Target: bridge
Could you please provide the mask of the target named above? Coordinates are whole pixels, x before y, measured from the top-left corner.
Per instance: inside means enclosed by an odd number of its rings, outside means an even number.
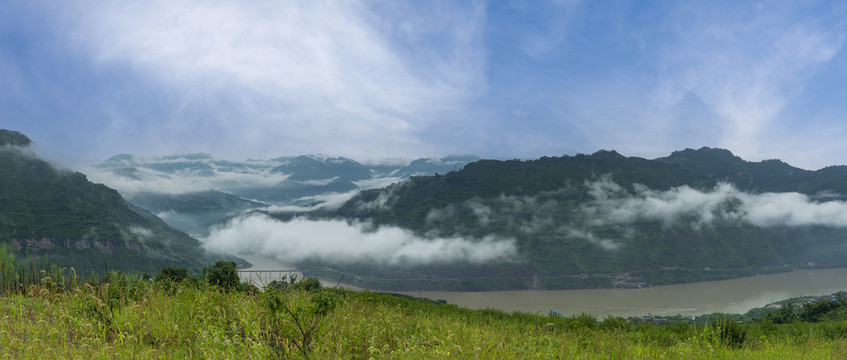
[[[273,281],[289,281],[294,275],[298,279],[302,279],[303,277],[302,271],[294,269],[255,270],[244,269],[238,269],[237,271],[240,279],[243,281],[247,281],[257,286],[262,287]]]

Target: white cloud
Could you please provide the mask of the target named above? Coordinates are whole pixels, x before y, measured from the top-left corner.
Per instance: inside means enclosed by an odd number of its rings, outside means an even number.
[[[687,186],[674,187],[667,190],[655,190],[639,184],[633,184],[631,191],[606,177],[585,184],[589,197],[588,201],[574,201],[572,187],[530,196],[502,196],[486,199],[474,198],[463,203],[430,210],[426,219],[427,226],[447,234],[462,234],[486,229],[502,229],[520,239],[577,240],[585,241],[604,250],[619,250],[637,235],[637,224],[643,222],[657,222],[668,228],[682,226],[701,232],[716,224],[749,224],[763,228],[782,226],[792,227],[811,226],[847,227],[847,203],[837,194],[823,194],[814,198],[796,192],[776,193],[753,193],[741,191],[731,184],[721,183],[711,189],[697,189]],[[468,216],[477,220],[468,229],[465,222]]]
[[[403,179],[399,177],[380,177],[378,178],[370,179],[355,181],[353,182],[358,188],[363,189],[371,189],[382,188],[386,187],[395,183],[401,182]]]
[[[151,230],[138,226],[131,226],[129,229],[130,232],[140,237],[145,239],[149,239],[153,234]]]
[[[357,210],[361,212],[364,211],[385,210],[390,209],[391,205],[398,200],[396,193],[412,183],[407,180],[396,183],[391,186],[386,188],[380,192],[376,199],[366,202],[361,202],[357,204]]]
[[[270,211],[298,211],[323,209],[330,210],[335,210],[339,208],[361,191],[362,190],[355,190],[344,193],[325,193],[317,195],[304,197],[296,199],[295,202],[315,202],[319,204],[306,208],[300,208],[288,206],[274,207],[269,208]]]
[[[561,230],[563,233],[567,233],[571,237],[583,239],[596,246],[600,247],[601,249],[611,251],[620,249],[622,245],[620,243],[610,239],[599,238],[591,232],[572,228],[563,227]]]
[[[317,258],[338,262],[372,261],[383,264],[395,265],[410,264],[434,264],[461,261],[480,263],[497,260],[509,260],[516,256],[517,251],[514,239],[503,239],[492,235],[479,239],[469,239],[457,237],[443,237],[423,238],[415,235],[410,231],[394,227],[376,227],[366,222],[349,223],[341,220],[310,220],[299,217],[287,222],[278,221],[263,214],[253,214],[234,219],[225,226],[214,229],[205,243],[209,249],[240,254],[264,254],[276,257],[281,260],[296,262],[309,258]]]
[[[128,196],[143,192],[147,192],[172,195],[211,190],[227,191],[233,189],[256,187],[271,187],[291,176],[286,174],[261,172],[251,173],[225,172],[215,172],[213,176],[197,176],[191,173],[168,174],[150,169],[139,167],[136,172],[137,178],[132,178],[116,174],[110,170],[91,168],[85,171],[91,181],[97,183],[101,183],[117,190],[122,194]]]
[[[825,81],[829,77],[842,78],[846,6],[808,2],[767,2],[759,5],[747,2],[712,2],[686,1],[655,4],[646,8],[604,3],[585,3],[579,9],[592,9],[605,15],[576,23],[572,32],[597,41],[597,45],[585,45],[576,39],[561,43],[572,54],[585,57],[586,61],[597,61],[597,67],[581,64],[574,68],[563,67],[562,85],[556,88],[550,108],[562,125],[558,134],[573,134],[566,139],[570,146],[583,152],[604,148],[648,158],[665,156],[672,151],[687,147],[716,146],[727,148],[749,160],[777,158],[805,168],[816,168],[844,161],[831,154],[844,153],[837,140],[844,137],[842,110],[837,100],[823,100],[815,91],[840,92],[837,81]],[[827,112],[818,123],[809,118],[819,112]],[[550,142],[557,140],[542,134],[537,141]],[[631,17],[637,7],[640,16]]]
[[[844,44],[843,25],[833,24],[796,16],[803,6],[770,3],[760,7],[743,6],[733,11],[704,11],[685,5],[678,7],[671,18],[676,20],[669,27],[678,37],[659,47],[659,69],[661,73],[661,83],[654,94],[661,103],[677,103],[687,93],[693,93],[715,112],[721,129],[718,145],[730,149],[746,158],[760,159],[772,144],[769,127],[786,104],[801,92],[811,77],[823,69],[823,65],[840,52]]]
[[[717,221],[744,222],[761,227],[786,226],[818,226],[847,227],[847,202],[838,200],[816,201],[806,195],[794,192],[757,194],[740,191],[731,184],[722,183],[710,190],[704,191],[685,186],[676,187],[665,191],[652,190],[642,186],[637,186],[634,193],[619,190],[619,186],[606,179],[590,184],[593,189],[607,189],[592,192],[593,199],[581,209],[592,219],[592,226],[603,226],[609,224],[632,224],[638,221],[660,221],[669,226],[682,222],[686,222],[695,228],[712,225]]]
[[[818,225],[840,227],[847,227],[847,202],[835,200],[822,202],[814,201],[804,194],[794,193],[766,193],[758,195],[744,194],[740,196],[743,205],[739,211],[738,216],[758,226],[775,226],[780,225],[795,226]]]
[[[482,5],[462,6],[450,3],[410,6],[352,1],[255,1],[251,2],[186,0],[178,1],[155,0],[142,3],[110,2],[92,4],[86,11],[69,12],[80,19],[65,19],[71,25],[73,42],[86,51],[98,64],[127,66],[163,85],[162,89],[182,102],[173,112],[181,121],[163,123],[151,136],[179,139],[198,131],[226,136],[229,142],[217,145],[223,147],[238,147],[258,151],[270,145],[317,146],[317,152],[330,145],[333,152],[354,156],[372,156],[422,145],[415,133],[432,122],[432,110],[448,109],[485,91],[482,33],[486,16]],[[371,142],[368,153],[356,143]],[[372,138],[382,138],[385,144],[373,144]],[[191,113],[199,107],[201,115]]]
[[[478,219],[479,226],[483,227],[487,227],[490,222],[490,217],[492,214],[492,209],[488,206],[484,204],[478,199],[472,199],[465,202],[465,206],[469,208],[472,212]]]

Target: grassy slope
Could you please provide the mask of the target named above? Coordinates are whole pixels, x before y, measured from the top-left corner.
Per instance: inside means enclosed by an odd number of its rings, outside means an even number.
[[[739,347],[726,346],[712,328],[694,325],[668,326],[629,325],[616,318],[597,323],[590,317],[556,319],[523,313],[509,314],[492,310],[475,311],[457,307],[369,292],[359,293],[325,290],[317,295],[297,290],[283,293],[279,298],[305,320],[312,319],[308,310],[313,298],[328,291],[338,296],[340,305],[320,322],[307,355],[313,359],[334,358],[434,358],[498,358],[685,359],[830,359],[847,353],[844,322],[761,326],[748,324],[748,340]],[[27,293],[0,297],[0,357],[7,358],[190,358],[303,358],[291,341],[299,334],[290,316],[279,317],[278,329],[267,307],[267,294],[222,293],[210,288],[152,286],[139,278],[125,277],[119,285],[81,286],[66,292],[44,286],[31,286]],[[275,352],[273,338],[274,328],[281,337]]]

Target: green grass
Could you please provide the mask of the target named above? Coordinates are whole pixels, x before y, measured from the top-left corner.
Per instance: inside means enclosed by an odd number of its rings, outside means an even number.
[[[507,313],[497,310],[471,310],[455,306],[380,293],[320,289],[309,292],[294,287],[265,293],[224,291],[202,283],[188,281],[178,284],[155,282],[136,276],[112,273],[107,282],[52,284],[48,281],[29,285],[25,291],[10,291],[0,299],[0,358],[23,359],[47,358],[56,359],[154,358],[261,359],[269,358],[352,359],[445,359],[836,359],[847,354],[846,322],[775,324],[737,324],[747,337],[737,344],[727,341],[722,327],[679,323],[672,325],[631,325],[616,317],[598,321],[589,315],[566,318],[554,318],[524,313]]]
[[[211,269],[201,276],[145,276],[116,272],[81,279],[74,271],[52,267],[42,272],[34,264],[20,265],[7,253],[0,251],[0,359],[269,359],[631,359],[839,359],[847,355],[847,299],[819,303],[796,312],[791,323],[776,323],[766,316],[740,324],[737,316],[711,315],[712,320],[704,324],[678,322],[666,325],[633,324],[613,316],[600,321],[590,314],[561,318],[519,312],[509,313],[493,309],[473,310],[429,300],[391,294],[323,288],[311,278],[297,283],[279,283],[263,293],[254,287],[218,282],[233,289],[210,285]],[[817,322],[802,322],[811,313]]]

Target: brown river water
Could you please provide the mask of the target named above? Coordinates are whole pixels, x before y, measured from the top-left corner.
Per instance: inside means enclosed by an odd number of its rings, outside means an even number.
[[[773,274],[727,280],[651,287],[635,289],[545,290],[474,292],[405,292],[404,294],[435,299],[444,299],[449,303],[473,309],[494,308],[507,311],[540,312],[545,315],[552,309],[567,316],[585,312],[602,317],[608,315],[622,316],[639,315],[698,315],[717,312],[728,313],[744,313],[755,307],[761,307],[773,302],[803,295],[824,295],[847,289],[847,268],[834,269],[798,270],[788,273]]]
[[[483,292],[400,292],[411,296],[445,300],[449,303],[473,309],[492,308],[504,310],[546,314],[552,309],[567,316],[585,312],[602,317],[607,315],[626,316],[655,315],[659,316],[676,315],[699,315],[716,312],[729,313],[743,313],[755,307],[761,307],[773,302],[803,295],[822,295],[847,290],[847,268],[830,269],[800,270],[786,273],[763,275],[728,280],[628,289],[544,290],[499,291]],[[253,270],[296,269],[293,265],[270,258],[252,255],[239,255],[254,264]],[[268,278],[260,279],[265,283],[277,279],[277,275],[267,273]],[[333,286],[337,284],[323,283],[327,286]],[[359,290],[351,286],[343,286],[355,290]]]

